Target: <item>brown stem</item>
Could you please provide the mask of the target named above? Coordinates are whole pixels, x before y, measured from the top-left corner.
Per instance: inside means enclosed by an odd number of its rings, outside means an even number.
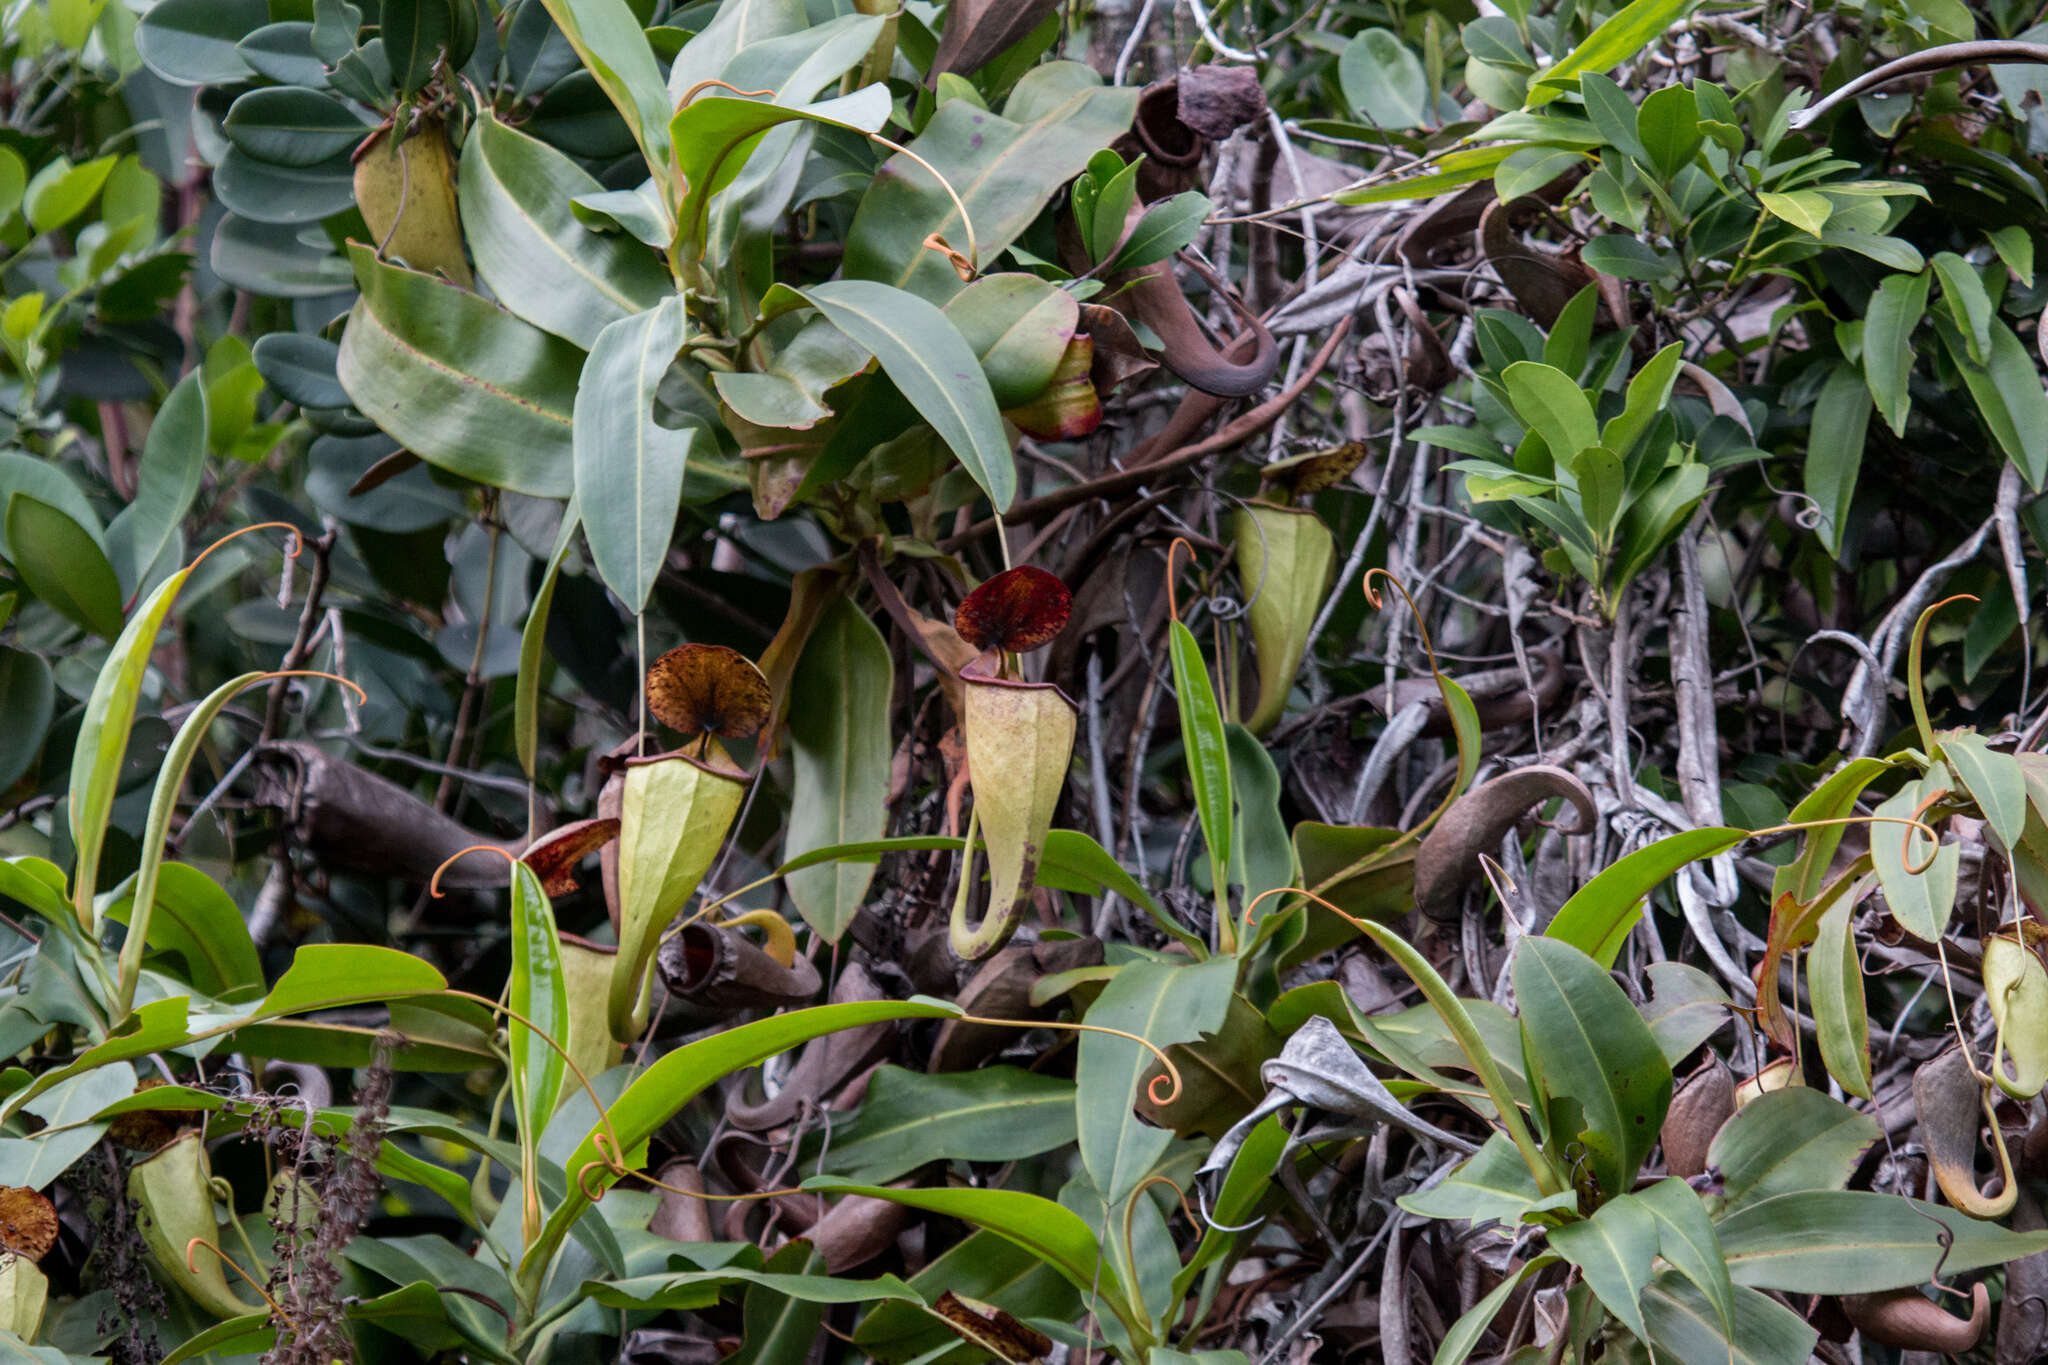
[[[305,599],[292,642],[279,669],[280,673],[271,686],[257,743],[262,744],[275,738],[282,725],[285,700],[293,680],[282,674],[304,668],[311,653],[312,641],[322,614],[322,600],[329,577],[330,558],[338,534],[331,530],[309,542],[313,561]]]

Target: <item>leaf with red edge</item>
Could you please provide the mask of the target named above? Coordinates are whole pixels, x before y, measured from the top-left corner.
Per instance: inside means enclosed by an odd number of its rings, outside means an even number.
[[[688,643],[661,656],[649,669],[646,686],[649,709],[662,723],[685,735],[715,734],[727,738],[747,738],[759,733],[770,714],[771,688],[758,668],[736,650],[721,646]]]
[[[542,880],[544,893],[551,898],[567,894],[580,885],[575,870],[584,857],[607,844],[618,835],[621,822],[617,817],[599,817],[572,822],[542,836],[521,854],[521,858]]]
[[[1072,610],[1072,594],[1061,579],[1040,567],[1025,565],[998,574],[967,595],[956,613],[955,627],[959,635],[977,650],[999,649],[1010,652],[1032,651],[1051,642],[1067,626]]]

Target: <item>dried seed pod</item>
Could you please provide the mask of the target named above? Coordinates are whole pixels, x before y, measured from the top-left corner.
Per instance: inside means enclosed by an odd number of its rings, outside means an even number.
[[[726,738],[750,738],[759,732],[770,714],[771,692],[766,679],[753,663],[729,647],[688,643],[666,653],[649,667],[646,686],[648,708],[659,721],[686,736],[713,734]]]
[[[1072,611],[1072,594],[1063,581],[1051,572],[1025,564],[999,573],[966,595],[956,612],[955,629],[961,638],[978,651],[997,650],[1013,653],[1029,652],[1051,642],[1067,625]]]
[[[1714,1056],[1678,1085],[1660,1134],[1667,1169],[1671,1175],[1689,1179],[1703,1174],[1709,1163],[1708,1153],[1714,1136],[1736,1109],[1733,1074],[1719,1056]]]

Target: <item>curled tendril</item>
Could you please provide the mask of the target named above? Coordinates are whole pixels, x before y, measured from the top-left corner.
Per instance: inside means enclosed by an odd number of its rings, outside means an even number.
[[[1956,594],[1928,605],[1916,620],[1910,641],[1908,656],[1908,690],[1909,700],[1924,752],[1932,760],[1934,745],[1934,735],[1924,693],[1922,662],[1925,633],[1935,613],[1945,606],[1958,601],[1978,602],[1974,594]]]
[[[265,673],[250,683],[250,687],[289,678],[320,678],[337,684],[354,692],[359,705],[367,705],[367,693],[360,685],[341,675],[320,670],[295,669],[291,670],[278,670]]]
[[[251,1286],[270,1308],[274,1316],[287,1330],[295,1333],[299,1330],[293,1319],[267,1290],[265,1286],[239,1265],[216,1243],[202,1236],[195,1236],[188,1241],[185,1251],[185,1259],[189,1273],[197,1274],[198,1270],[193,1258],[195,1247],[204,1246],[216,1256],[217,1260]]]
[[[1797,821],[1752,830],[1748,837],[1755,838],[1778,833],[1801,832],[1817,828],[1848,825],[1885,823],[1906,825],[1926,835],[1935,845],[1935,853],[1916,867],[1908,854],[1902,854],[1903,865],[1909,874],[1917,875],[1928,868],[1939,851],[1939,832],[1918,817],[1947,792],[1938,791],[1922,802],[1911,817],[1876,815],[1858,815]]]
[[[1028,1031],[1034,1029],[1095,1033],[1118,1037],[1136,1043],[1152,1054],[1163,1070],[1163,1074],[1153,1077],[1147,1085],[1147,1096],[1153,1104],[1163,1106],[1174,1103],[1182,1093],[1183,1083],[1180,1071],[1170,1057],[1162,1048],[1139,1035],[1109,1026],[1059,1020],[1017,1020],[985,1017],[962,1013],[954,1017],[962,1022],[986,1026],[1013,1028]],[[1159,1089],[1160,1082],[1168,1082],[1168,1089],[1162,1094]]]
[[[1152,1185],[1163,1184],[1174,1190],[1184,1215],[1193,1223],[1197,1218],[1183,1188],[1163,1173],[1154,1173],[1139,1182],[1126,1199],[1122,1221],[1122,1229],[1127,1261],[1133,1265],[1137,1264],[1133,1232],[1133,1216],[1139,1199]]]
[[[445,894],[440,888],[441,877],[450,866],[462,858],[477,852],[494,853],[504,857],[514,871],[522,864],[509,851],[497,845],[481,843],[465,847],[450,855],[436,868],[429,882],[430,897],[439,898]]]
[[[1166,585],[1169,598],[1169,612],[1172,620],[1179,622],[1176,583],[1173,571],[1175,555],[1183,546],[1187,549],[1191,566],[1194,564],[1195,552],[1193,547],[1186,537],[1176,536],[1170,544],[1166,569]]]
[[[702,92],[708,88],[718,87],[745,98],[775,95],[774,89],[743,90],[733,84],[717,78],[708,78],[697,82],[686,91],[678,103],[678,108],[687,107]]]
[[[283,552],[288,560],[295,561],[304,550],[304,540],[298,528],[289,523],[271,521],[255,523],[228,533],[212,543],[187,566],[185,572],[191,573],[210,555],[238,537],[260,530],[275,529],[287,532],[288,538]]]

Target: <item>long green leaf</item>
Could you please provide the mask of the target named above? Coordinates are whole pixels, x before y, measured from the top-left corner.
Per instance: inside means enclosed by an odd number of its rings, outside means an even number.
[[[626,0],[542,0],[554,21],[632,131],[651,174],[659,184],[671,175],[669,129],[670,99],[652,48]]]
[[[1454,1323],[1444,1337],[1432,1361],[1432,1365],[1462,1365],[1478,1346],[1508,1300],[1529,1276],[1557,1263],[1558,1256],[1541,1255],[1524,1262]]]
[[[1840,555],[1863,458],[1872,400],[1866,379],[1844,363],[1833,367],[1814,405],[1810,427],[1803,486],[1820,514],[1816,534],[1831,554]]]
[[[1719,1241],[1700,1197],[1686,1182],[1672,1176],[1636,1194],[1633,1198],[1658,1222],[1660,1256],[1698,1288],[1712,1306],[1724,1332],[1733,1332],[1735,1320],[1734,1290]]]
[[[1232,844],[1233,793],[1227,735],[1205,662],[1192,632],[1177,619],[1169,624],[1169,656],[1178,707],[1183,750],[1210,863],[1212,882],[1220,909],[1227,906],[1227,885]]]
[[[806,644],[793,676],[789,729],[793,767],[791,807],[785,836],[785,852],[793,857],[817,848],[882,837],[888,822],[887,798],[892,758],[890,708],[894,685],[893,661],[883,636],[850,599],[843,597],[827,610]],[[838,942],[862,903],[875,871],[871,863],[846,861],[796,871],[785,878],[792,899],[805,920],[828,941]]]
[[[1546,1101],[1552,1118],[1552,1141],[1585,1146],[1587,1168],[1603,1194],[1619,1194],[1632,1188],[1637,1170],[1656,1142],[1674,1087],[1670,1067],[1640,1014],[1603,967],[1578,949],[1553,938],[1529,937],[1518,946],[1512,971],[1533,1090]]]
[[[1746,1205],[1787,1193],[1842,1187],[1870,1148],[1881,1138],[1874,1118],[1805,1085],[1795,1086],[1761,1095],[1736,1113],[1716,1134],[1709,1149],[1709,1163],[1722,1173],[1723,1182],[1718,1204],[1722,1217]]]
[[[507,309],[530,323],[588,349],[607,325],[657,306],[674,289],[654,252],[624,233],[595,232],[575,215],[571,202],[578,196],[599,193],[603,187],[564,153],[501,122],[485,106],[464,144],[460,161],[459,198],[462,223],[480,277]]]
[[[478,482],[539,497],[565,498],[573,484],[571,426],[577,377],[584,362],[580,349],[525,322],[475,294],[438,278],[379,261],[369,247],[355,242],[349,250],[362,296],[351,312],[337,359],[338,378],[354,404],[386,432],[427,462]]]
[[[1635,0],[1608,18],[1580,44],[1532,82],[1525,108],[1537,109],[1574,87],[1582,72],[1604,72],[1637,55],[1691,8],[1695,0]]]
[[[888,122],[891,106],[887,87],[876,84],[843,97],[808,106],[793,106],[748,99],[706,95],[678,109],[670,127],[683,189],[679,214],[677,250],[686,257],[702,254],[708,236],[712,199],[739,175],[750,154],[770,129],[790,122],[805,121],[866,136],[877,132]]]
[[[986,377],[971,347],[938,307],[904,290],[866,280],[842,279],[798,291],[831,322],[855,342],[873,352],[884,371],[985,492],[997,512],[1007,511],[1016,493],[1016,474],[1010,444]]]
[[[1548,1246],[1577,1266],[1590,1288],[1611,1313],[1640,1338],[1647,1335],[1640,1300],[1650,1281],[1659,1241],[1658,1221],[1634,1196],[1623,1192],[1602,1205],[1590,1219],[1562,1224],[1549,1231]]]
[[[1642,912],[1647,895],[1669,877],[1691,863],[1713,857],[1749,836],[1749,831],[1728,827],[1707,827],[1666,837],[1616,861],[1573,894],[1553,919],[1545,936],[1570,944],[1606,968],[1611,966]]]
[[[828,1172],[877,1184],[895,1180],[928,1163],[942,1160],[1005,1161],[1035,1157],[1073,1142],[1077,1134],[1074,1082],[1001,1065],[970,1072],[929,1076],[890,1065],[877,1069],[859,1114],[851,1123],[836,1125],[822,1159]]]
[[[4,517],[7,543],[13,567],[21,582],[39,599],[76,624],[103,637],[112,637],[122,629],[122,595],[117,575],[93,532],[65,512],[23,492],[17,492],[5,502]]]
[[[1902,435],[1911,403],[1908,383],[1916,355],[1911,336],[1925,314],[1929,288],[1929,275],[1923,272],[1888,275],[1871,297],[1864,324],[1862,360],[1866,382],[1877,409],[1895,435]]]
[[[697,425],[676,429],[656,421],[655,393],[687,337],[688,321],[682,297],[672,294],[653,309],[607,324],[584,362],[575,394],[572,447],[578,503],[597,573],[635,616],[644,611],[672,540],[689,456],[701,433]]]
[[[1867,1293],[1924,1283],[1936,1274],[1959,1275],[2048,1250],[2048,1232],[2017,1233],[1950,1208],[1876,1192],[1823,1190],[1788,1193],[1747,1205],[1719,1220],[1717,1228],[1734,1283],[1795,1293]]]
[[[195,368],[173,388],[151,423],[137,470],[137,487],[132,501],[109,524],[107,535],[109,557],[130,588],[136,586],[172,543],[202,484],[207,450],[207,398],[201,372]]]
[[[1859,950],[1851,925],[1859,895],[1855,890],[1834,899],[1821,918],[1806,965],[1809,991],[1823,1063],[1845,1092],[1867,1100],[1871,1098],[1871,1064],[1868,1045],[1869,1024]]]

